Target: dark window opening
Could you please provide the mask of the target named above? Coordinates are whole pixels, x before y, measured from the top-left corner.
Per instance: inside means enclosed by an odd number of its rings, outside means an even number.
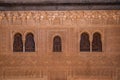
[[[13,52],[23,52],[23,48],[22,35],[19,33],[15,34],[14,37],[13,48]]]
[[[81,34],[80,47],[80,51],[82,51],[89,52],[90,50],[90,46],[89,35],[87,33],[83,33]]]
[[[96,33],[93,34],[92,49],[92,51],[95,52],[102,52],[102,47],[101,34],[100,34],[96,32]]]
[[[55,36],[53,40],[53,52],[62,52],[62,47],[61,38],[59,36]]]
[[[25,52],[35,52],[35,48],[34,35],[32,33],[28,33],[30,34],[27,34],[25,44]]]

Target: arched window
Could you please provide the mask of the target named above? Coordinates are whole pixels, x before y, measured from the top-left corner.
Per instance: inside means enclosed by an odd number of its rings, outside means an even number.
[[[25,48],[25,52],[34,52],[35,51],[35,47],[34,36],[32,33],[30,33],[26,35]]]
[[[84,32],[84,33],[81,34],[80,47],[80,51],[88,51],[89,53],[90,49],[90,45],[89,36],[88,34]]]
[[[14,36],[13,48],[13,52],[23,52],[23,48],[22,35],[20,33],[16,33]]]
[[[93,53],[94,51],[99,52],[103,51],[102,50],[102,47],[101,34],[97,32],[93,34],[92,49]]]
[[[53,40],[53,52],[61,52],[62,51],[62,47],[61,38],[59,36],[55,36]]]

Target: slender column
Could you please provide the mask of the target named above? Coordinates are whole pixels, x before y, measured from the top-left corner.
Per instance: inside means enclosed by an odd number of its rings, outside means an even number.
[[[23,37],[22,41],[23,39],[23,52],[25,52],[25,37],[26,36],[22,35]]]
[[[92,52],[92,40],[93,38],[92,33],[88,35],[91,37],[89,37],[90,43],[90,52]]]

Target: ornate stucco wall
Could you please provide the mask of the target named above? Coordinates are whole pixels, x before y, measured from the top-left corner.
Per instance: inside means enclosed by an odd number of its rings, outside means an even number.
[[[83,79],[86,80],[119,80],[120,78],[120,11],[118,10],[84,10],[73,11],[75,10],[71,11],[1,11],[0,14],[0,80],[28,80],[39,80],[37,79],[46,80],[79,80]],[[101,52],[80,52],[79,49],[80,40],[80,36],[82,32],[86,32],[89,34],[90,38],[90,43],[92,43],[93,35],[93,33],[98,32],[101,34],[102,38],[102,47],[103,51]],[[35,52],[13,52],[13,38],[16,32],[22,33],[23,43],[25,43],[25,37],[28,32],[32,32],[34,34],[35,42],[36,49]],[[52,52],[52,44],[53,38],[56,34],[57,35],[61,36],[62,41],[62,45],[63,51],[59,53]]]

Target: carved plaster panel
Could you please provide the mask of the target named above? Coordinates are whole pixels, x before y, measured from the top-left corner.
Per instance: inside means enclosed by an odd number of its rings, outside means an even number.
[[[5,24],[3,23],[11,24],[15,24],[13,25],[17,24],[22,25],[27,24],[27,25],[32,24],[36,24],[53,25],[65,25],[82,24],[120,24],[120,11],[118,10],[108,10],[110,11],[106,10],[107,11],[103,10],[99,11],[97,10],[87,11],[83,10],[81,11],[1,11],[0,14],[0,24]]]

